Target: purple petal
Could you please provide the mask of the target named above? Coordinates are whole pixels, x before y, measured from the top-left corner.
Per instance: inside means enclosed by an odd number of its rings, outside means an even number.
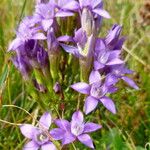
[[[56,39],[60,42],[73,42],[73,38],[71,36],[63,35],[65,36],[61,36]]]
[[[94,69],[97,70],[101,69],[105,67],[106,66],[102,64],[97,61],[94,61]]]
[[[139,89],[139,88],[132,79],[129,78],[124,76],[124,77],[121,78],[128,84],[128,85],[137,90]]]
[[[22,134],[26,137],[30,139],[34,138],[33,137],[33,135],[37,128],[29,124],[23,124],[25,125],[21,125],[20,128]]]
[[[28,142],[28,143],[24,145],[23,150],[38,150],[39,149],[39,145],[34,142],[35,141],[32,141]]]
[[[109,74],[106,78],[105,83],[107,86],[113,85],[117,83],[118,82],[118,78],[114,75],[113,74]]]
[[[91,148],[95,148],[94,147],[91,137],[87,134],[83,134],[79,136],[78,135],[78,140],[85,145]]]
[[[74,140],[75,142],[76,137],[70,133],[68,132],[66,132],[63,139],[62,140],[62,145],[68,144],[73,142]]]
[[[86,115],[92,111],[96,108],[98,104],[98,100],[90,96],[88,96],[85,101],[84,108]]]
[[[111,112],[114,114],[116,114],[116,110],[114,102],[109,98],[108,97],[104,97],[100,99],[100,100],[105,107]]]
[[[116,65],[123,64],[125,62],[121,60],[122,59],[116,58],[111,60],[105,65]]]
[[[65,11],[58,11],[55,16],[57,17],[61,17],[74,16],[74,13],[67,11],[69,12]]]
[[[83,94],[89,94],[90,92],[90,88],[91,88],[89,84],[82,82],[78,82],[80,83],[76,83],[72,85],[71,84],[71,88],[72,88],[78,92],[79,92]]]
[[[84,120],[83,113],[81,111],[77,111],[73,113],[72,117],[72,121],[79,122],[83,122]]]
[[[61,119],[57,119],[54,121],[57,126],[62,129],[66,130],[66,131],[70,129],[70,123],[66,120]]]
[[[50,28],[53,23],[53,20],[51,19],[44,19],[46,20],[42,20],[42,26],[44,30],[45,31],[46,31]]]
[[[108,19],[111,18],[111,17],[108,12],[102,9],[96,8],[98,9],[94,9],[93,12],[103,17]]]
[[[78,3],[75,1],[70,1],[72,2],[67,1],[69,2],[61,8],[64,9],[73,10],[77,10],[79,7]]]
[[[91,84],[93,84],[95,82],[100,82],[101,80],[101,76],[99,72],[97,71],[93,71],[90,73],[89,82]]]
[[[39,40],[44,40],[48,38],[42,33],[36,33],[32,38],[32,39]]]
[[[113,50],[115,51],[111,51],[109,56],[109,60],[111,60],[115,58],[119,58],[119,56],[121,52],[121,50]]]
[[[56,129],[52,129],[50,132],[50,135],[56,140],[61,140],[64,136],[65,131],[63,129],[59,128],[54,128]]]
[[[41,146],[41,150],[57,150],[55,145],[51,142],[50,142],[48,143],[47,143]]]
[[[16,50],[17,48],[23,44],[24,43],[20,40],[22,39],[17,38],[15,39],[11,42],[9,46],[8,51],[12,50]]]
[[[101,2],[102,4],[102,0],[94,0],[91,2],[92,6],[93,9],[99,5]]]
[[[79,56],[79,52],[77,47],[71,46],[64,44],[60,44],[65,51],[74,55],[78,57]]]
[[[114,93],[119,89],[117,87],[111,86],[108,88],[108,93]]]
[[[49,129],[49,128],[51,124],[52,120],[51,116],[49,112],[45,112],[47,113],[44,113],[41,117],[39,121],[40,124],[38,125],[45,127],[43,128]]]
[[[90,123],[86,123],[84,127],[84,133],[86,133],[93,132],[103,127],[101,125],[89,122]]]

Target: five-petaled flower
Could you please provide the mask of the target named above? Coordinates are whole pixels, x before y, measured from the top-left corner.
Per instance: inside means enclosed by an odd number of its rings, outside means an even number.
[[[27,138],[31,140],[32,141],[30,141],[26,144],[25,145],[23,149],[24,150],[38,150],[40,148],[43,150],[48,150],[48,149],[52,150],[56,150],[56,147],[55,146],[51,141],[52,138],[49,132],[49,128],[51,124],[51,120],[52,121],[50,113],[47,112],[43,114],[40,119],[38,125],[38,127],[36,127],[32,125],[28,124],[24,124],[20,126],[21,133]]]
[[[110,86],[107,82],[101,83],[101,77],[98,71],[92,71],[89,78],[89,84],[88,84],[84,82],[74,83],[76,84],[71,85],[71,89],[72,88],[77,91],[83,94],[84,94],[88,95],[85,101],[84,107],[85,111],[86,115],[87,114],[94,110],[97,106],[99,102],[103,104],[106,108],[114,114],[116,113],[116,109],[114,103],[111,99],[106,96],[107,93],[112,93],[117,89],[111,84]]]
[[[76,140],[78,140],[85,145],[91,148],[94,148],[94,146],[91,138],[87,133],[93,132],[101,128],[102,127],[101,125],[90,122],[85,123],[84,120],[83,113],[81,111],[77,111],[73,113],[71,122],[68,121],[63,119],[57,119],[56,118],[55,123],[58,127],[59,128],[52,129],[50,133],[53,137],[55,140],[60,140],[62,141],[62,145],[68,144],[74,142]]]

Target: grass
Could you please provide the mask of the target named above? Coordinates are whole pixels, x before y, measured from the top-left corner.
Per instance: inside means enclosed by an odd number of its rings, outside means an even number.
[[[93,139],[95,139],[96,150],[102,149],[103,150],[107,149],[116,150],[139,150],[150,149],[150,78],[150,61],[149,57],[150,51],[149,46],[150,48],[150,32],[148,26],[144,27],[138,22],[140,22],[139,9],[142,4],[142,0],[134,1],[136,0],[123,0],[107,1],[105,0],[105,6],[110,13],[112,17],[111,21],[106,20],[104,21],[101,35],[106,35],[107,30],[115,23],[123,24],[123,35],[127,35],[127,40],[123,48],[124,52],[123,56],[126,61],[129,68],[135,71],[134,75],[132,77],[141,89],[137,91],[127,87],[123,82],[119,83],[120,91],[112,96],[116,104],[118,112],[115,116],[100,108],[101,111],[96,112],[97,115],[95,119],[98,119],[101,124],[103,124],[103,129],[97,134],[92,134]],[[19,73],[14,67],[10,60],[9,61],[10,55],[6,52],[9,42],[14,38],[14,30],[22,17],[32,13],[33,2],[25,0],[1,0],[0,3],[0,57],[0,124],[0,150],[20,150],[25,141],[20,133],[18,126],[20,123],[27,122],[34,123],[35,120],[29,115],[26,113],[29,112],[33,117],[38,117],[41,112],[26,91],[25,84]],[[77,149],[88,149],[77,143],[76,145]],[[23,108],[23,110],[14,106],[14,105]],[[86,119],[90,119],[90,117]]]

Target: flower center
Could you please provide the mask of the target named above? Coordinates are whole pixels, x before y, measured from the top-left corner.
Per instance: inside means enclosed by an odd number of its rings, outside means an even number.
[[[74,135],[77,136],[83,133],[84,129],[84,124],[79,122],[79,124],[77,121],[76,123],[72,123],[71,130]]]
[[[45,132],[39,131],[39,133],[35,134],[35,138],[36,144],[37,142],[40,146],[41,145],[45,143],[48,142],[49,139],[46,133]]]
[[[106,92],[107,92],[105,87],[100,85],[99,83],[94,84],[96,83],[94,83],[91,88],[91,92],[90,90],[91,96],[92,96],[99,99],[100,98],[106,94]]]

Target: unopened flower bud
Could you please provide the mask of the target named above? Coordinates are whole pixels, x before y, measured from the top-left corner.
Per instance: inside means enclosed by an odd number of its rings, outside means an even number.
[[[60,93],[61,91],[61,84],[60,86],[59,82],[56,82],[53,88],[53,89],[55,92],[56,93]]]
[[[93,33],[94,25],[94,19],[92,13],[90,12],[91,11],[86,8],[84,8],[82,12],[81,19],[81,24],[84,31],[86,31],[87,35],[89,36]]]

